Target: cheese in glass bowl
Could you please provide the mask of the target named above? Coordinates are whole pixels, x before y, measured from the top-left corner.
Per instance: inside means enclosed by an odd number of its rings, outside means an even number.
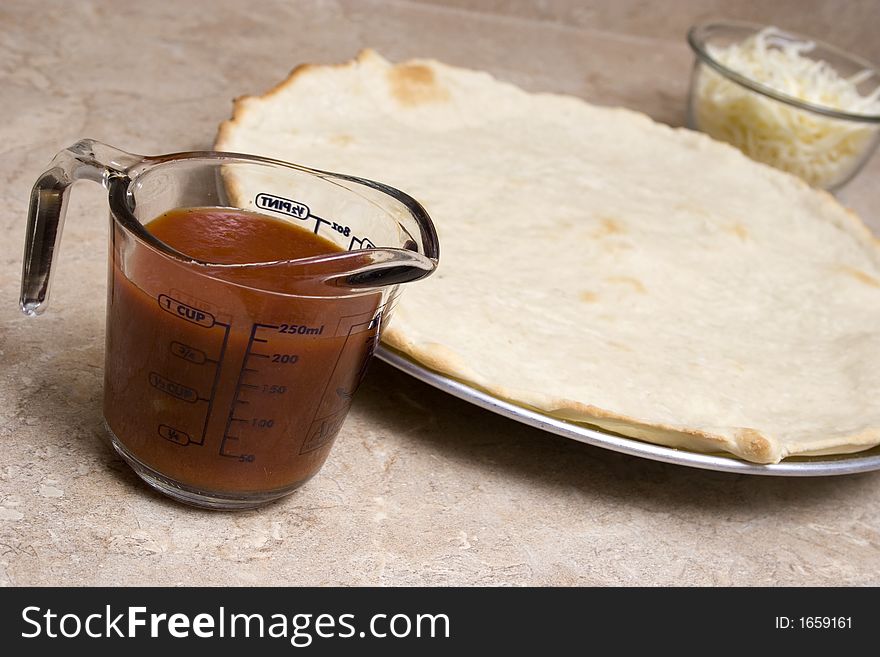
[[[716,23],[695,26],[688,32],[688,41],[696,56],[691,78],[688,108],[688,126],[736,146],[751,158],[797,175],[813,186],[834,191],[856,175],[872,154],[880,140],[880,72],[869,62],[812,39],[776,28],[737,22]]]

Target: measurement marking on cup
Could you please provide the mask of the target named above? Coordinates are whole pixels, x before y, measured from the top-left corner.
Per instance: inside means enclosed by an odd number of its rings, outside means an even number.
[[[187,303],[166,294],[159,294],[157,300],[159,307],[173,316],[206,329],[206,336],[215,336],[214,329],[220,326],[223,330],[223,336],[219,351],[215,358],[209,357],[208,350],[195,346],[192,342],[196,337],[194,333],[186,342],[173,340],[168,344],[171,354],[194,365],[205,365],[214,367],[210,393],[207,398],[199,396],[192,387],[172,381],[157,373],[150,373],[150,384],[162,391],[183,401],[192,402],[200,401],[207,402],[200,438],[196,439],[187,435],[187,444],[204,445],[219,383],[222,363],[226,352],[230,331],[230,324],[218,321],[214,314],[191,303]],[[198,370],[193,370],[190,376],[194,376]]]
[[[275,418],[266,416],[248,417],[247,413],[242,413],[242,405],[247,405],[251,402],[244,397],[257,394],[277,399],[288,392],[288,386],[277,383],[261,381],[258,377],[264,371],[256,366],[266,362],[277,362],[291,365],[299,360],[299,356],[295,354],[280,354],[262,353],[253,349],[258,345],[270,343],[275,332],[296,332],[300,335],[319,335],[324,327],[304,327],[302,332],[297,331],[300,325],[294,325],[294,331],[289,331],[291,325],[280,325],[253,323],[235,387],[235,391],[220,448],[220,455],[237,459],[242,462],[252,463],[257,459],[254,453],[238,453],[251,450],[245,448],[231,450],[229,441],[235,441],[240,445],[247,445],[249,440],[259,441],[274,429],[278,430],[284,424],[278,424]],[[233,427],[239,427],[235,430],[236,436],[229,435]],[[305,328],[315,328],[307,333]],[[259,409],[262,404],[258,404],[254,408]]]
[[[247,368],[247,364],[254,341],[255,333],[260,325],[255,323],[252,326],[245,354],[236,384],[232,406],[229,413],[224,433],[219,452],[221,456],[233,458],[238,458],[243,455],[226,452],[226,446],[227,442],[230,438],[229,434],[230,428],[233,422],[239,420],[234,415],[234,407],[238,404],[247,404],[247,401],[239,399],[242,386],[242,380],[246,371],[258,371]],[[239,437],[235,437],[236,442]]]
[[[224,326],[224,336],[219,356],[217,361],[213,361],[215,364],[215,372],[209,401],[202,432],[202,444],[204,444],[205,437],[207,433],[208,424],[212,413],[214,401],[219,380],[221,367],[227,346],[229,336],[230,328],[229,324],[224,324],[216,321],[218,325]]]
[[[170,380],[155,372],[149,372],[149,383],[155,388],[173,397],[189,403],[194,403],[198,401],[210,401],[199,396],[196,390],[177,382]]]
[[[301,335],[321,335],[324,331],[324,325],[315,326],[292,324],[282,324],[274,328],[281,333]]]
[[[176,341],[172,341],[169,346],[172,354],[182,359],[195,364],[203,364],[208,360],[206,354],[202,351],[189,345]]]
[[[177,300],[164,294],[160,294],[158,298],[159,305],[163,310],[189,322],[197,324],[206,328],[211,328],[215,323],[215,319],[212,314]]]
[[[160,424],[158,427],[158,432],[159,436],[169,441],[181,446],[187,446],[192,442],[190,436],[184,432],[164,424]]]

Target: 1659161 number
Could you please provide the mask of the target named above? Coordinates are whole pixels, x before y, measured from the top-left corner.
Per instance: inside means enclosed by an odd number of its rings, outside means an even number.
[[[810,616],[797,618],[801,629],[852,629],[852,617],[847,617]]]

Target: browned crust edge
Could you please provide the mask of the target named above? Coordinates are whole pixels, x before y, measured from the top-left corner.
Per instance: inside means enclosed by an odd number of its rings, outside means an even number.
[[[404,333],[392,324],[385,331],[382,342],[428,368],[464,382],[514,404],[530,407],[555,417],[569,421],[592,424],[623,435],[674,448],[683,448],[696,451],[693,446],[686,443],[695,438],[706,443],[700,451],[709,452],[728,452],[754,463],[772,463],[780,461],[782,456],[775,453],[773,443],[756,430],[746,430],[741,441],[734,440],[729,437],[700,430],[648,422],[577,401],[564,398],[554,398],[548,403],[514,390],[486,382],[478,382],[479,377],[465,375],[452,359],[446,359],[428,346],[416,343],[406,338]]]
[[[370,48],[364,48],[354,58],[346,62],[324,65],[309,63],[303,63],[296,66],[291,70],[287,77],[260,95],[242,95],[233,99],[233,109],[231,117],[220,124],[214,140],[214,150],[224,150],[224,144],[235,124],[242,119],[247,103],[257,100],[267,100],[292,86],[302,77],[313,70],[325,68],[343,69],[353,67],[378,54]]]

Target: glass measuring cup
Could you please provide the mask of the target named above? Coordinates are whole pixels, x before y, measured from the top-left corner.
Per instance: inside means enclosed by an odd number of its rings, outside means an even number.
[[[32,190],[22,276],[21,309],[30,316],[45,310],[71,183],[83,179],[101,182],[108,191],[111,225],[105,361],[104,416],[113,447],[149,485],[180,501],[211,508],[248,508],[268,502],[291,492],[321,469],[398,296],[400,284],[428,276],[436,268],[440,249],[429,215],[412,197],[380,183],[253,156],[215,152],[195,152],[149,157],[130,154],[91,140],[83,140],[58,154]],[[192,259],[155,238],[143,225],[171,209],[219,206],[261,213],[301,226],[336,243],[344,252],[283,261],[229,265]]]

